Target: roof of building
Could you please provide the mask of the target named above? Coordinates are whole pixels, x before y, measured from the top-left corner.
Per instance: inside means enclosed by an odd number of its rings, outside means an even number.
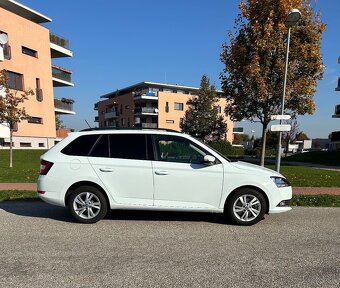
[[[1,7],[11,12],[29,20],[36,23],[43,23],[50,22],[53,20],[52,19],[28,7],[24,5],[13,0],[0,0],[0,7]]]
[[[200,89],[196,87],[194,87],[186,86],[174,84],[167,84],[154,82],[150,82],[144,81],[121,89],[108,93],[104,95],[100,96],[100,98],[113,98],[114,96],[121,95],[134,91],[145,86],[149,87],[174,89],[185,90],[189,90],[196,91]]]

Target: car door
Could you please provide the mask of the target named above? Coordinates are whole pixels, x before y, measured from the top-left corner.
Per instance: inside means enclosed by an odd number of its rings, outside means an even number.
[[[148,155],[147,149],[146,138],[146,134],[128,134],[114,133],[116,134],[103,134],[90,152],[88,158],[93,168],[115,201],[119,204],[130,206],[153,206],[153,179],[151,162]]]
[[[154,206],[187,209],[216,209],[219,205],[222,191],[223,179],[223,165],[217,161],[214,165],[207,165],[203,163],[204,156],[210,154],[204,148],[186,138],[178,136],[162,135],[154,135],[154,144],[156,155],[156,159],[152,163],[153,167],[154,185]]]

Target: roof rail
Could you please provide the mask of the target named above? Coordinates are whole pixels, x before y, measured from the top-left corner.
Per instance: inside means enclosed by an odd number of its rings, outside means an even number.
[[[88,128],[80,130],[79,132],[97,131],[99,131],[104,130],[102,131],[109,130],[138,130],[136,131],[143,130],[150,130],[163,131],[170,132],[183,133],[181,132],[176,130],[164,128],[154,128],[136,127],[104,127],[100,128],[96,127],[97,128]]]

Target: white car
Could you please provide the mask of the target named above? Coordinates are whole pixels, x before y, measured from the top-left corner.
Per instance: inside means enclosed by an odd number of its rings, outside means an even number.
[[[242,162],[232,162],[211,148],[190,136],[185,134],[157,129],[152,130],[144,129],[109,130],[91,129],[87,131],[73,133],[41,156],[41,169],[38,181],[38,191],[40,198],[49,203],[61,206],[67,206],[76,220],[85,223],[94,223],[103,218],[110,209],[129,209],[214,212],[221,213],[225,212],[227,218],[238,225],[252,225],[263,219],[264,213],[277,213],[289,211],[288,203],[292,196],[292,188],[288,181],[280,174],[272,170]]]

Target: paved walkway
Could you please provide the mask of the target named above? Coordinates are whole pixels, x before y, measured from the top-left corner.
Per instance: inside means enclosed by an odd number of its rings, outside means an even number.
[[[293,194],[315,195],[316,194],[329,194],[340,195],[340,187],[293,187]],[[35,183],[0,183],[0,190],[25,190],[36,191],[37,189],[37,184]]]

